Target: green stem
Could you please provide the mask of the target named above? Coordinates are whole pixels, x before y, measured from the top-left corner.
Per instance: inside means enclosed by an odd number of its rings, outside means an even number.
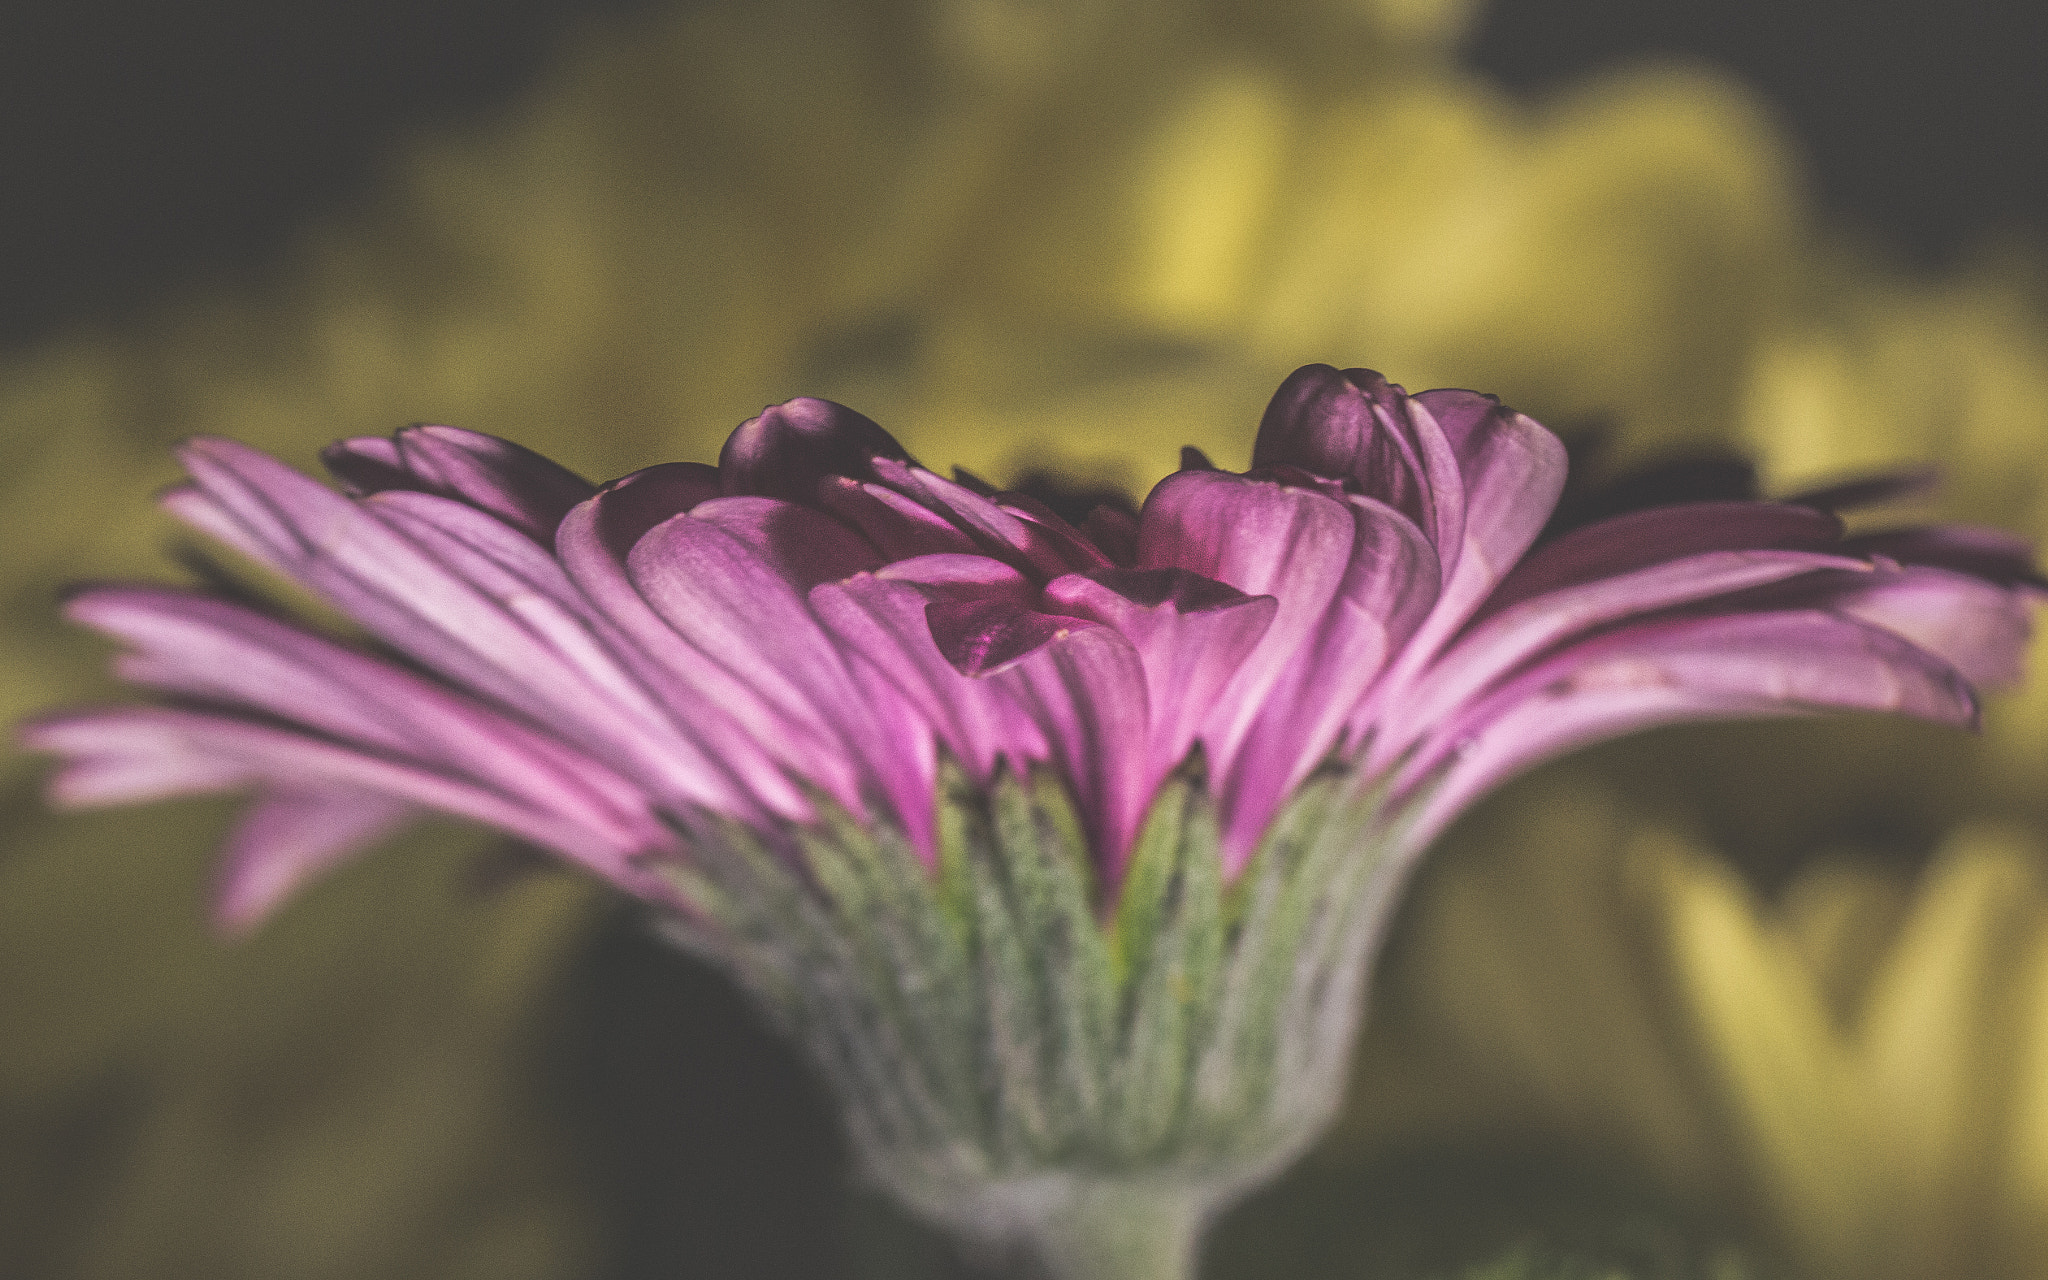
[[[1023,1224],[1024,1234],[1042,1269],[1044,1280],[1193,1280],[1197,1273],[1199,1240],[1207,1219],[1206,1199],[1189,1187],[1170,1184],[1083,1181],[1071,1184]]]

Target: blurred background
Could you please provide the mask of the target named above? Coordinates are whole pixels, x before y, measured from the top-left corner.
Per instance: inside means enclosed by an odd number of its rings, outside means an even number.
[[[1298,363],[1370,364],[1407,385],[1486,388],[1585,443],[1599,473],[1677,456],[1746,456],[1766,491],[1931,458],[1948,483],[1909,517],[1969,518],[2048,537],[2047,10],[1993,0],[1871,8],[1817,0],[1182,0],[525,0],[273,5],[16,2],[0,30],[0,718],[106,696],[105,648],[57,624],[54,593],[78,578],[179,575],[179,534],[148,505],[181,435],[232,434],[306,465],[328,439],[437,419],[517,438],[599,479],[663,458],[710,458],[729,428],[772,400],[826,394],[868,411],[925,458],[1003,477],[1039,465],[1142,491],[1188,442],[1241,466],[1266,395]],[[1981,738],[1861,721],[1660,731],[1579,756],[1514,783],[1447,837],[1414,887],[1386,958],[1345,1119],[1303,1167],[1220,1226],[1214,1276],[1451,1276],[1506,1249],[1560,1276],[1574,1257],[1644,1275],[2005,1278],[2048,1272],[2048,680],[1997,699]],[[224,945],[204,923],[214,803],[59,817],[41,809],[35,761],[7,755],[0,877],[0,1275],[32,1277],[865,1277],[963,1274],[937,1243],[847,1182],[836,1135],[798,1065],[712,976],[659,948],[625,907],[565,875],[516,875],[478,832],[424,828],[327,879],[251,940]]]

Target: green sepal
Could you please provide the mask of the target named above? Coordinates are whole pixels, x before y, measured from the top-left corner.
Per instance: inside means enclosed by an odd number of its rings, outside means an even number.
[[[816,820],[766,833],[714,817],[693,825],[690,861],[663,869],[691,912],[677,932],[755,992],[809,1054],[841,1101],[854,1144],[869,1172],[915,1207],[964,1231],[1048,1233],[1047,1203],[1081,1204],[1076,1187],[1144,1189],[1141,1200],[1186,1201],[1191,1222],[1264,1177],[1313,1138],[1337,1103],[1358,1010],[1364,961],[1385,915],[1384,851],[1395,843],[1379,796],[1335,763],[1318,771],[1290,796],[1242,873],[1225,884],[1217,807],[1198,753],[1161,783],[1117,884],[1107,884],[1071,798],[1050,771],[1000,768],[981,786],[954,760],[940,761],[931,865],[890,825],[863,821],[815,795]]]

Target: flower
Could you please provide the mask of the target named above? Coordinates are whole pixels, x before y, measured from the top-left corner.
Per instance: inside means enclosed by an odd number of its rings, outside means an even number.
[[[173,514],[309,588],[362,626],[371,643],[345,643],[234,599],[157,587],[95,587],[71,599],[70,615],[127,643],[119,671],[167,702],[56,715],[28,726],[29,744],[65,757],[50,790],[61,804],[98,804],[245,787],[258,798],[230,840],[220,910],[229,925],[252,923],[302,881],[424,809],[467,816],[553,850],[656,906],[781,1013],[840,1090],[863,1156],[910,1201],[965,1230],[1029,1239],[1063,1273],[1129,1267],[1160,1249],[1101,1240],[1157,1217],[1169,1237],[1297,1151],[1335,1106],[1364,964],[1403,868],[1458,811],[1507,775],[1577,744],[1672,720],[1864,708],[1970,725],[1977,685],[2013,675],[2036,582],[2026,546],[1988,531],[1943,527],[1845,538],[1829,492],[1800,503],[1698,502],[1632,510],[1542,539],[1565,482],[1566,452],[1546,429],[1490,397],[1451,389],[1411,395],[1370,371],[1308,366],[1285,381],[1264,416],[1248,473],[1221,472],[1193,450],[1135,513],[1107,503],[1069,521],[1040,499],[926,471],[873,421],[825,400],[790,400],[739,427],[714,466],[665,463],[598,489],[517,445],[437,425],[335,444],[325,456],[345,495],[225,439],[189,443]]]

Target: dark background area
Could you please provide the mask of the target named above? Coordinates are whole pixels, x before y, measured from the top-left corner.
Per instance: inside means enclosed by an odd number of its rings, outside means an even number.
[[[385,147],[406,132],[484,112],[534,81],[555,39],[578,20],[645,7],[650,0],[355,0],[165,4],[136,0],[12,0],[0,9],[0,346],[19,346],[75,323],[115,321],[191,281],[260,279],[298,226],[364,198]],[[1914,263],[1937,267],[1988,234],[2048,234],[2048,5],[2022,0],[1876,5],[1817,0],[1497,0],[1468,45],[1468,60],[1517,92],[1535,95],[1602,67],[1649,54],[1697,58],[1731,69],[1761,90],[1802,151],[1816,197],[1828,215]],[[580,1027],[564,1065],[602,1183],[621,1214],[617,1276],[697,1274],[830,1275],[838,1145],[799,1068],[717,983],[663,950],[623,918],[573,978]],[[788,1218],[764,1223],[749,1211],[780,1202]],[[816,1171],[791,1185],[789,1169]]]
[[[74,321],[114,319],[184,280],[260,274],[299,223],[356,199],[372,180],[381,149],[407,130],[484,111],[532,81],[561,30],[580,19],[644,7],[650,0],[311,0],[234,0],[168,5],[139,0],[10,0],[0,15],[0,345],[18,345]],[[1697,57],[1732,69],[1762,90],[1805,153],[1818,196],[1829,213],[1919,263],[1938,264],[1988,231],[2048,229],[2048,7],[2026,0],[1873,4],[1840,0],[1498,0],[1469,44],[1469,60],[1517,90],[1534,93],[1624,59],[1655,54]]]

